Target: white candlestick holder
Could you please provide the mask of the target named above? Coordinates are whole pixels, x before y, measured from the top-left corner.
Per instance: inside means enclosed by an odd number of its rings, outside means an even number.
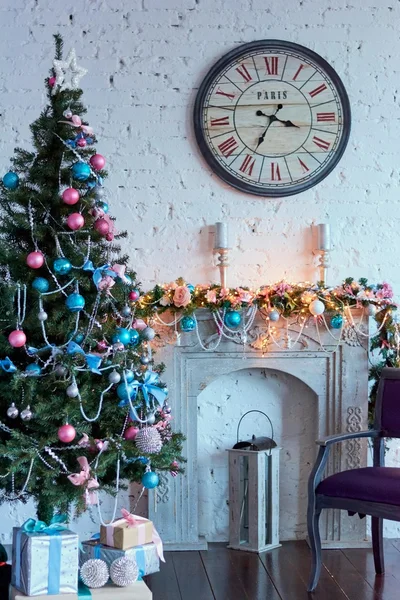
[[[230,248],[214,248],[214,253],[218,255],[218,263],[217,265],[219,269],[220,273],[220,281],[221,287],[226,288],[227,286],[227,270],[229,266],[228,255]]]

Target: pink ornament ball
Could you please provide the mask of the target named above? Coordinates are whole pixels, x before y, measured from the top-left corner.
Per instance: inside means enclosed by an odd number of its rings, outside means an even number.
[[[26,336],[22,330],[14,330],[9,334],[8,339],[9,342],[11,346],[15,348],[19,348],[25,345],[26,341]]]
[[[124,433],[124,439],[127,440],[133,441],[139,431],[139,429],[133,426],[131,426],[127,428]]]
[[[96,170],[99,170],[103,169],[106,163],[105,158],[100,154],[94,154],[90,159],[90,163],[92,167]]]
[[[38,269],[42,267],[44,263],[44,257],[42,253],[38,251],[36,251],[28,254],[27,259],[26,257],[26,262],[29,267],[33,269]]]
[[[68,188],[66,189],[65,189],[62,195],[63,202],[68,205],[72,205],[76,204],[79,200],[80,198],[79,191],[73,188]]]
[[[96,219],[94,226],[94,227],[101,235],[106,236],[109,232],[109,224],[106,219],[101,218],[97,220]]]
[[[73,213],[67,217],[67,224],[70,229],[75,231],[81,229],[84,225],[84,217],[79,213]]]
[[[65,424],[58,429],[58,434],[57,434],[60,441],[64,443],[68,443],[72,442],[75,438],[76,436],[76,432],[75,428],[71,425],[69,424]]]
[[[114,237],[114,234],[111,232],[110,232],[105,236],[106,238],[106,240],[110,242],[113,241]]]
[[[53,88],[56,82],[56,77],[51,77],[50,79],[49,77],[48,83],[49,87]]]
[[[129,294],[129,300],[134,302],[138,300],[140,296],[140,293],[136,290],[132,290]]]
[[[85,147],[86,147],[87,143],[85,138],[79,138],[77,142],[77,145],[82,148]]]

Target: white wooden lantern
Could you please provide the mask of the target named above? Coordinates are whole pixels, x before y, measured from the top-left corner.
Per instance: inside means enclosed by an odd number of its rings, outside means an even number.
[[[265,415],[271,424],[272,438],[254,438],[247,442],[238,442],[233,449],[228,450],[229,456],[229,548],[260,553],[279,547],[279,458],[280,450],[273,440],[273,427],[269,417],[260,411],[252,410],[242,416],[239,422],[237,439],[239,440],[239,428],[243,417],[252,412],[257,412]]]

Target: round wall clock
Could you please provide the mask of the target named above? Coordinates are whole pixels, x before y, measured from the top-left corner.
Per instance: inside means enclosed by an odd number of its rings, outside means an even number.
[[[316,53],[300,45],[280,40],[263,40],[243,45],[222,57],[212,68],[205,78],[199,90],[194,107],[194,125],[197,142],[208,164],[219,177],[232,186],[247,193],[265,196],[281,197],[299,193],[317,184],[333,170],[342,156],[348,142],[351,124],[351,115],[348,97],[342,81],[332,67]]]

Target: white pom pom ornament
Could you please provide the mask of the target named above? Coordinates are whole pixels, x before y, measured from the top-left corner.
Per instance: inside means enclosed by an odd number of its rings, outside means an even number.
[[[94,589],[100,588],[104,586],[107,582],[109,578],[109,571],[107,565],[103,560],[97,559],[90,559],[83,564],[80,569],[80,575],[83,583],[88,587]]]
[[[125,556],[116,559],[111,565],[110,570],[110,577],[114,584],[120,587],[125,587],[134,583],[138,578],[139,574],[137,564],[132,560]]]
[[[140,452],[147,454],[151,454],[160,452],[163,444],[162,439],[158,430],[152,427],[145,427],[140,429],[135,438],[135,443]]]

